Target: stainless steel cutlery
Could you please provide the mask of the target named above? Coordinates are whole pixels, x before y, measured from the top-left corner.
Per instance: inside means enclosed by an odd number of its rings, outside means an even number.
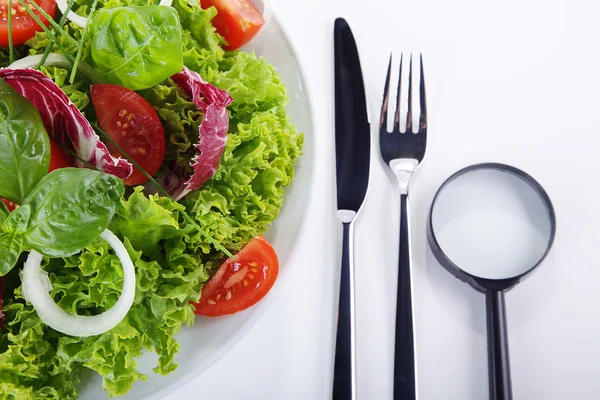
[[[335,137],[336,159],[337,215],[343,226],[343,239],[341,265],[340,290],[335,351],[333,390],[333,399],[354,399],[356,395],[355,330],[354,295],[353,231],[355,218],[363,203],[367,190],[369,180],[370,146],[371,139],[364,87],[360,63],[356,46],[350,27],[344,19],[339,18],[335,20],[334,33],[335,83]]]
[[[388,132],[387,126],[389,101],[392,94],[390,87],[390,81],[392,66],[392,57],[389,63],[384,91],[379,128],[380,148],[381,156],[397,180],[400,198],[400,224],[398,278],[396,310],[394,372],[394,399],[408,400],[417,398],[414,327],[413,320],[411,243],[409,196],[409,183],[414,173],[424,160],[427,140],[427,120],[425,87],[422,58],[419,59],[419,97],[420,113],[418,126],[414,129],[412,121],[413,100],[412,85],[412,55],[410,59],[408,85],[408,99],[405,129],[401,131],[400,120],[403,55],[400,59],[398,86],[396,92],[396,107],[392,132]]]
[[[369,180],[370,148],[371,136],[361,67],[355,41],[348,23],[342,17],[335,20],[334,33],[335,87],[335,139],[336,161],[337,215],[343,227],[340,285],[335,351],[333,389],[333,399],[356,399],[355,319],[354,298],[353,228],[355,219],[365,199]],[[404,132],[400,131],[400,113],[401,87],[399,83],[396,93],[397,103],[392,133],[386,129],[390,94],[391,58],[388,70],[380,121],[380,148],[381,156],[397,179],[400,190],[400,246],[396,324],[394,376],[394,399],[416,399],[417,391],[415,365],[410,246],[409,203],[408,185],[412,175],[422,162],[425,155],[427,127],[425,89],[421,58],[419,64],[419,95],[420,115],[417,129],[413,134],[412,113],[412,60],[411,56],[408,89],[408,112],[406,116],[406,128]]]

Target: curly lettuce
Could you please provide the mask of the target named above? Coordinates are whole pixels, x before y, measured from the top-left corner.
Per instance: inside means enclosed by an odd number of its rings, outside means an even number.
[[[90,369],[102,377],[103,387],[111,397],[126,393],[135,381],[148,379],[137,370],[136,358],[145,350],[159,354],[154,373],[168,374],[177,368],[175,357],[180,348],[173,335],[194,322],[193,307],[188,303],[198,299],[202,287],[222,261],[222,256],[193,228],[179,214],[184,207],[203,229],[231,251],[239,250],[253,237],[266,231],[278,215],[284,202],[284,191],[293,179],[295,164],[302,152],[303,137],[290,121],[285,109],[288,98],[279,74],[264,58],[238,51],[231,52],[221,49],[223,41],[209,21],[217,14],[214,8],[200,9],[197,0],[174,0],[173,5],[181,18],[184,64],[212,84],[229,92],[234,100],[229,107],[230,126],[226,146],[216,173],[200,190],[190,193],[179,204],[163,197],[145,195],[138,187],[123,201],[109,228],[122,239],[135,265],[137,277],[135,302],[126,318],[114,329],[99,336],[83,338],[65,336],[45,326],[21,296],[18,276],[14,273],[7,276],[3,309],[7,323],[0,333],[0,399],[76,399],[80,373]],[[109,308],[118,299],[122,282],[122,272],[117,258],[101,240],[75,256],[49,260],[44,267],[53,283],[52,296],[62,308],[80,314],[97,314]],[[164,165],[190,166],[203,114],[173,81],[167,80],[140,93],[156,110],[165,128],[168,144]],[[77,107],[91,116],[87,82],[68,83],[68,70],[45,66],[42,71],[64,90]],[[38,33],[24,46],[18,48],[18,56],[42,53],[50,41],[45,33]],[[100,0],[104,7],[138,4],[156,4],[151,0]],[[76,0],[78,13],[85,14],[92,0]],[[78,39],[82,30],[69,24],[66,30]],[[76,49],[59,36],[60,43],[74,56]],[[0,50],[0,63],[7,63],[7,53]],[[89,53],[85,50],[83,60],[87,60]]]
[[[99,336],[81,338],[65,336],[42,324],[32,307],[23,300],[20,287],[15,290],[15,299],[9,299],[4,309],[7,319],[6,328],[0,337],[0,389],[6,399],[11,392],[17,399],[40,398],[73,399],[77,396],[78,375],[84,367],[102,375],[104,389],[112,396],[125,394],[136,380],[144,380],[148,377],[138,372],[136,359],[145,350],[154,351],[159,357],[154,373],[168,374],[177,368],[174,358],[180,347],[173,337],[185,325],[190,326],[194,321],[193,307],[189,301],[198,301],[201,286],[208,278],[205,268],[211,267],[210,260],[206,265],[185,243],[189,240],[188,231],[178,215],[183,206],[164,197],[145,196],[139,187],[120,208],[110,227],[121,238],[135,266],[137,283],[134,304],[124,320],[113,329]],[[105,311],[114,305],[119,297],[123,281],[123,275],[118,258],[102,240],[87,247],[81,254],[66,258],[49,260],[44,268],[49,274],[54,299],[61,308],[82,315],[94,315]],[[18,277],[14,274],[10,278],[15,286],[19,284]],[[135,250],[134,245],[146,252]]]

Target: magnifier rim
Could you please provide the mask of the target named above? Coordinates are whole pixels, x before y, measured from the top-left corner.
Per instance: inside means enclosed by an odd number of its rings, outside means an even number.
[[[556,233],[556,217],[553,205],[548,194],[543,188],[532,176],[520,169],[509,165],[500,163],[487,162],[470,165],[459,170],[446,179],[438,189],[434,197],[429,211],[427,232],[430,245],[434,254],[440,263],[454,275],[461,280],[466,281],[479,290],[484,289],[491,289],[504,290],[513,286],[538,267],[547,256],[553,245]],[[550,234],[546,248],[542,255],[538,260],[531,268],[520,274],[510,277],[497,279],[481,277],[467,272],[454,263],[445,253],[442,249],[437,239],[433,225],[433,211],[439,196],[444,189],[453,181],[459,177],[473,171],[487,169],[496,170],[513,174],[531,186],[541,198],[547,209],[550,222]]]

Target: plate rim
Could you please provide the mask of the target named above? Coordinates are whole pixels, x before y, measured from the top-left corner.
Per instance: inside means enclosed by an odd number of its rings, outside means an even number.
[[[297,47],[290,38],[288,29],[280,22],[279,11],[264,0],[265,7],[269,9],[269,23],[276,23],[282,33],[283,40],[290,50],[297,65],[298,73],[306,96],[308,119],[307,124],[313,137],[311,144],[311,151],[313,156],[311,169],[308,176],[309,180],[307,210],[299,228],[296,242],[293,246],[287,261],[288,271],[284,276],[280,277],[269,293],[256,306],[255,317],[247,320],[235,334],[231,336],[219,350],[215,350],[202,364],[192,368],[188,368],[180,377],[173,382],[154,392],[150,399],[159,400],[185,387],[213,367],[238,345],[241,340],[246,337],[262,318],[288,281],[289,277],[296,267],[301,249],[305,246],[306,234],[314,213],[314,207],[318,197],[315,189],[317,169],[316,147],[314,113],[311,90],[307,84],[304,64],[298,56]],[[180,385],[174,390],[173,386]]]

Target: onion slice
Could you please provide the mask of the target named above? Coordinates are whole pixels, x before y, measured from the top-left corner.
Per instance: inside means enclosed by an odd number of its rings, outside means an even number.
[[[87,25],[89,18],[84,16],[79,15],[74,12],[70,10],[67,15],[67,19],[68,19],[76,25],[83,28]],[[63,15],[67,9],[68,5],[67,0],[56,0],[56,4]]]
[[[37,68],[44,54],[38,54],[36,55],[30,55],[15,61],[6,68],[14,69],[27,68]],[[59,53],[50,53],[47,58],[44,65],[68,69],[72,69],[72,65],[65,57],[65,56]],[[102,83],[103,81],[99,74],[95,71],[93,67],[82,61],[80,61],[77,67],[79,71],[94,83]]]
[[[67,13],[67,18],[76,25],[83,28],[87,25],[89,18],[75,13],[74,11],[69,10],[68,15]],[[57,5],[60,11],[64,14],[67,9],[68,5],[67,0],[56,0]],[[171,6],[173,0],[161,0],[159,4],[161,6]]]
[[[41,269],[42,255],[34,250],[30,252],[21,273],[22,291],[24,298],[33,305],[41,321],[55,330],[71,336],[85,337],[99,335],[113,328],[121,322],[133,304],[136,286],[135,270],[132,261],[122,243],[112,232],[107,229],[100,236],[112,247],[120,261],[123,269],[124,279],[122,292],[117,302],[108,310],[96,316],[90,316],[76,315],[63,310],[58,306],[50,295],[51,285],[47,273]]]

